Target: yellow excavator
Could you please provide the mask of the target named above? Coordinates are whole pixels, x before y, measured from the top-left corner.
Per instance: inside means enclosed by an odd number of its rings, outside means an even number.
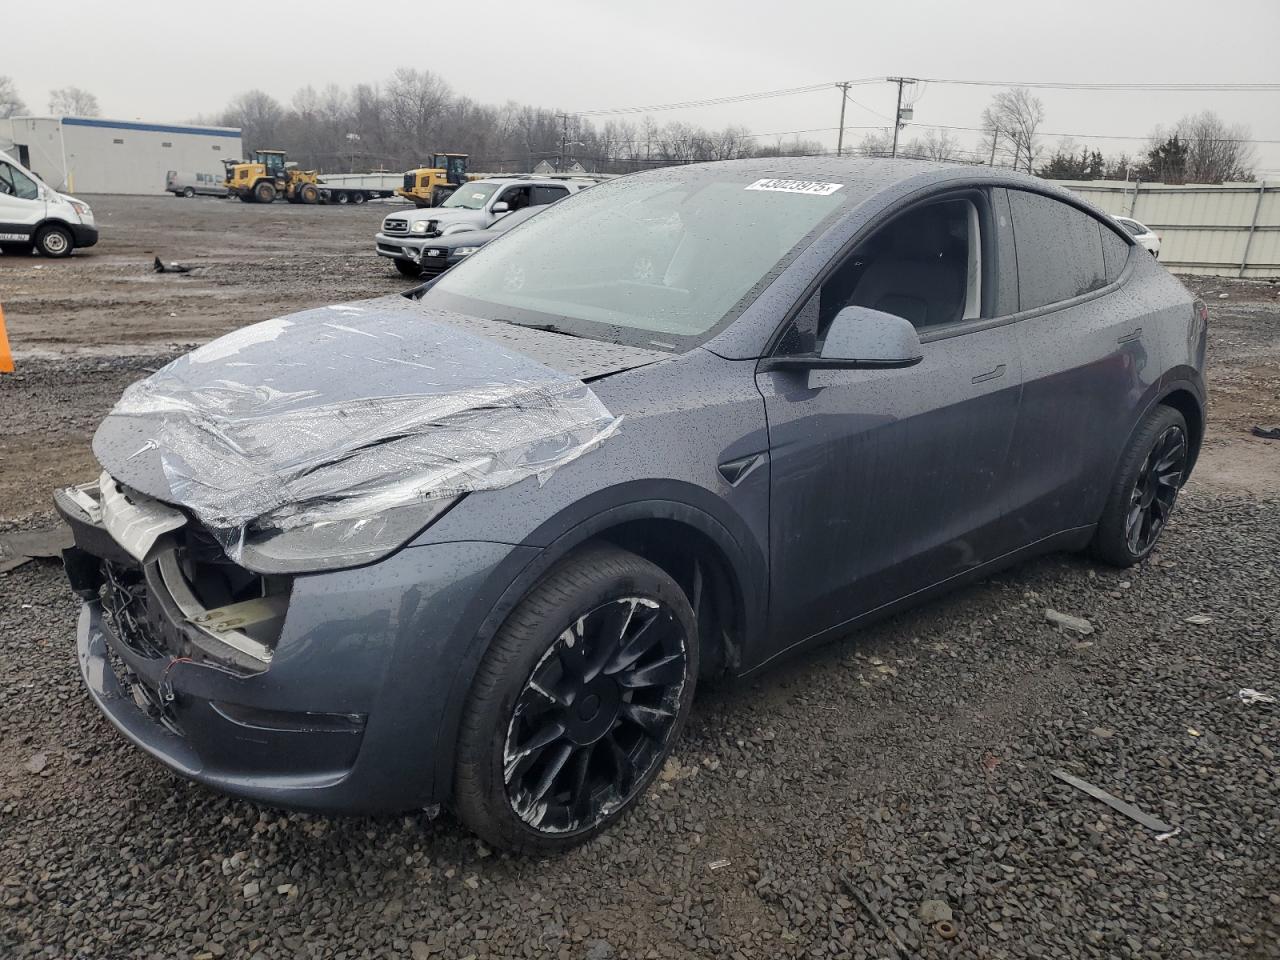
[[[461,184],[477,178],[467,173],[468,154],[438,153],[432,157],[432,166],[417,168],[404,173],[404,187],[395,190],[395,194],[411,201],[419,208],[440,206]]]
[[[279,150],[257,150],[251,161],[225,160],[226,174],[225,187],[242,202],[270,203],[281,197],[292,203],[316,204],[322,199],[317,171],[303,171],[287,164],[287,152]]]

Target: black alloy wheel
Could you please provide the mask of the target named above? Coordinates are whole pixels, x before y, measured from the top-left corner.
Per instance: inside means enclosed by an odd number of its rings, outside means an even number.
[[[560,833],[592,827],[629,801],[664,752],[679,714],[687,667],[686,639],[674,612],[653,599],[635,596],[616,599],[593,609],[569,624],[538,662],[516,701],[504,748],[504,779],[511,808],[524,823],[541,832]]]
[[[1188,456],[1188,446],[1185,432],[1181,426],[1174,424],[1165,428],[1144,460],[1132,489],[1125,525],[1126,542],[1131,553],[1136,556],[1144,556],[1152,549],[1170,515],[1182,483]]]
[[[696,619],[685,592],[666,571],[646,559],[610,544],[590,544],[557,563],[520,599],[492,640],[472,680],[457,739],[453,805],[463,823],[495,847],[541,854],[565,851],[605,829],[636,805],[671,751],[690,708],[696,685],[699,655]]]
[[[1136,428],[1115,472],[1102,515],[1097,525],[1091,547],[1094,557],[1114,566],[1127,567],[1142,561],[1153,551],[1171,515],[1178,493],[1186,481],[1192,464],[1192,451],[1187,423],[1180,411],[1165,405],[1157,405],[1148,412]]]

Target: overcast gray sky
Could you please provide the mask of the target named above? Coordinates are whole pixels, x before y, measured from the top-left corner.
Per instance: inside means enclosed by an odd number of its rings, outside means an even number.
[[[286,103],[299,86],[384,81],[398,65],[432,70],[475,101],[500,103],[509,100],[572,111],[700,99],[831,81],[898,74],[953,79],[1112,82],[1280,82],[1280,0],[1030,3],[1020,0],[651,0],[629,4],[563,0],[547,3],[410,4],[313,1],[304,5],[62,0],[56,5],[7,2],[0,37],[0,73],[11,75],[32,112],[45,112],[50,87],[76,84],[98,95],[104,117],[176,122],[215,112],[238,93],[257,86]],[[1280,141],[1280,93],[1092,92],[1042,90],[1048,134],[1070,133],[1110,154],[1140,150],[1141,142],[1094,139],[1081,135],[1145,135],[1153,126],[1205,108],[1251,126],[1253,138]],[[758,133],[836,127],[839,94],[826,90],[792,97],[661,113],[658,122],[677,119],[708,125],[745,124]],[[914,107],[917,122],[974,127],[992,89],[929,84]],[[869,109],[849,105],[845,121],[850,127],[885,124],[894,107],[894,87],[882,84],[852,88],[851,96]],[[1279,143],[1258,145],[1260,168],[1280,171]],[[835,131],[805,134],[834,146]],[[865,131],[850,130],[845,139],[855,143]],[[977,135],[957,132],[967,147]],[[262,11],[242,20],[238,11]]]

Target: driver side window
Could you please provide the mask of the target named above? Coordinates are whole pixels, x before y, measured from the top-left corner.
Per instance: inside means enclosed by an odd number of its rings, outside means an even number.
[[[35,200],[39,198],[39,191],[34,181],[23,173],[7,163],[0,162],[0,194],[6,194],[20,199]]]
[[[983,219],[976,200],[967,198],[933,201],[903,213],[880,228],[849,253],[802,310],[782,346],[785,353],[820,352],[832,319],[847,306],[862,306],[903,317],[921,332],[984,316]]]
[[[524,208],[530,205],[530,188],[526,186],[522,187],[511,188],[503,192],[496,202],[507,202],[510,213]]]

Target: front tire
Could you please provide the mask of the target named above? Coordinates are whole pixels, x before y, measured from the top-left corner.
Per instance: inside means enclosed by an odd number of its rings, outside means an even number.
[[[455,775],[455,807],[461,822],[494,846],[531,853],[559,852],[577,845],[609,827],[636,805],[669,754],[692,704],[698,666],[697,632],[690,602],[676,582],[655,564],[611,545],[585,549],[558,564],[523,598],[496,635],[477,672],[461,721]]]
[[[402,259],[394,259],[393,261],[399,273],[403,276],[415,279],[421,277],[421,269],[420,265],[411,261]]]
[[[1147,414],[1136,430],[1122,458],[1091,546],[1091,551],[1098,560],[1119,567],[1129,567],[1146,558],[1154,548],[1170,516],[1179,491],[1186,479],[1190,463],[1190,447],[1187,425],[1181,412],[1160,404]]]
[[[69,256],[74,248],[73,239],[69,231],[62,227],[50,225],[42,228],[37,234],[35,240],[36,249],[44,256],[52,258],[61,258]]]
[[[197,192],[191,187],[186,187],[182,192],[182,197],[189,199],[194,198]]]

